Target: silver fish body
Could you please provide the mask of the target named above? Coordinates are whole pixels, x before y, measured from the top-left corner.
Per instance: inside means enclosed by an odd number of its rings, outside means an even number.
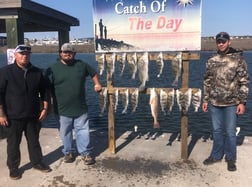
[[[106,110],[107,100],[107,89],[105,86],[100,93],[99,91],[99,103],[101,111],[100,112],[99,116],[102,117],[104,114],[105,108]]]
[[[149,80],[148,72],[148,68],[149,62],[148,52],[145,52],[139,59],[138,63],[137,64],[139,79],[141,82],[141,84],[139,88],[141,90],[145,88],[146,82],[147,81]]]
[[[190,88],[188,88],[184,95],[184,106],[181,107],[185,109],[185,112],[188,112],[188,110],[191,104],[192,94],[192,89]]]
[[[162,89],[160,91],[160,103],[161,109],[164,114],[165,116],[166,114],[166,109],[168,105],[168,96],[167,92]]]
[[[181,77],[182,67],[182,52],[177,53],[176,55],[173,59],[171,63],[172,67],[173,76],[175,76],[175,78],[172,84],[174,86],[178,86],[178,82],[180,75]]]
[[[168,105],[168,109],[170,113],[171,112],[174,105],[175,91],[175,89],[170,89],[172,90],[168,91],[168,99],[167,97],[168,103],[167,101]]]
[[[151,109],[151,113],[154,120],[154,128],[160,128],[160,127],[158,119],[158,108],[159,110],[158,106],[159,108],[158,101],[158,95],[156,90],[154,89],[156,88],[151,88],[150,93],[150,98],[149,102]]]
[[[100,54],[97,59],[98,67],[99,71],[99,75],[102,75],[105,68],[105,54]]]
[[[182,95],[183,95],[181,91],[178,89],[176,89],[176,99],[178,107],[179,107],[179,111],[183,110],[182,109],[181,103],[180,100],[182,99]]]
[[[122,114],[126,114],[127,112],[129,101],[129,91],[127,88],[124,92],[123,91],[121,95],[122,97],[122,103],[124,108],[122,112]]]
[[[119,59],[119,64],[120,76],[122,76],[125,68],[126,60],[127,62],[127,57],[126,53],[122,53],[121,56],[120,61]]]
[[[157,62],[158,73],[157,77],[160,77],[163,71],[164,63],[163,58],[163,54],[164,53],[160,52],[157,57],[156,64]]]
[[[137,108],[138,104],[139,94],[139,90],[137,87],[131,95],[131,99],[132,109],[133,107],[132,112],[135,112]]]
[[[118,102],[119,98],[118,100],[119,96],[119,90],[117,89],[115,89],[113,96],[113,104],[114,112],[118,111],[117,110]]]
[[[179,106],[180,112],[181,110],[184,114],[187,113],[191,103],[192,93],[192,89],[190,88],[189,87],[185,93],[181,93],[183,92],[177,90],[177,101]]]
[[[195,110],[193,111],[198,112],[198,110],[201,104],[202,93],[201,89],[196,90],[198,91],[192,93],[192,103],[194,107]]]
[[[128,57],[128,63],[131,76],[131,79],[135,79],[135,77],[137,70],[137,54],[135,53],[131,54],[129,54]]]

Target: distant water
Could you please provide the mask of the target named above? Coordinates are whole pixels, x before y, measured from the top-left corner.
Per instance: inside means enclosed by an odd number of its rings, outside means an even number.
[[[116,130],[133,130],[134,125],[138,125],[139,130],[148,130],[152,128],[153,122],[149,105],[149,95],[141,94],[139,97],[139,104],[136,113],[131,113],[132,108],[129,102],[128,113],[126,114],[121,114],[123,108],[120,98],[116,114],[115,115],[115,122]],[[90,78],[88,78],[86,86],[87,101],[89,108],[89,113],[91,128],[107,128],[108,124],[107,111],[106,109],[105,114],[103,117],[99,117],[100,112],[98,95],[93,90],[93,84]],[[188,115],[188,132],[195,134],[203,134],[211,132],[211,122],[209,113],[203,113],[200,108],[199,112],[195,112],[191,105]],[[201,59],[189,62],[189,88],[198,88],[202,89],[203,77],[206,61],[212,53],[205,51],[200,53],[200,58]],[[163,87],[170,88],[173,80],[170,61],[166,61],[162,75],[157,79],[157,67],[155,62],[151,61],[149,64],[149,80],[146,86],[150,88],[153,87]],[[180,124],[181,115],[175,102],[172,112],[170,114],[164,115],[160,108],[159,118],[161,129],[165,132],[180,132]],[[252,92],[251,90],[248,100],[245,114],[239,117],[237,125],[241,127],[241,133],[248,136],[252,136]],[[118,64],[116,64],[116,71],[114,77],[114,87],[138,87],[140,84],[138,77],[138,75],[135,80],[130,80],[129,70],[126,64],[126,66],[122,78],[119,74]],[[31,60],[33,64],[45,69],[55,62],[59,54],[43,53],[36,53],[32,55]],[[76,55],[76,57],[87,62],[97,69],[97,64],[95,61],[95,55],[91,53],[81,53]],[[248,64],[249,72],[252,72],[252,51],[247,51],[243,53]],[[0,54],[0,67],[4,65],[6,61],[6,54]],[[52,118],[48,118],[45,125],[50,126],[56,126],[55,122]],[[104,73],[100,78],[103,86],[106,86],[106,77]]]

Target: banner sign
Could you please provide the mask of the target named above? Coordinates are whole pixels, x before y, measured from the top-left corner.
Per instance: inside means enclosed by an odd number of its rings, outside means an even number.
[[[10,64],[14,63],[15,59],[14,54],[15,48],[8,48],[7,51],[7,60],[8,64]]]
[[[142,51],[183,51],[200,50],[201,46],[201,0],[93,0],[93,15],[95,38],[96,41],[95,46],[97,52]]]

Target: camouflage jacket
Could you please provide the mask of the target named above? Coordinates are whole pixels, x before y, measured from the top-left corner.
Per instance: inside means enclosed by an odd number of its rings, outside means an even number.
[[[229,106],[236,105],[241,103],[246,104],[247,100],[249,88],[249,76],[248,72],[247,65],[242,55],[242,51],[238,51],[232,48],[230,48],[228,52],[225,54],[218,53],[207,60],[206,67],[204,78],[204,93],[203,102],[208,102],[215,106]]]

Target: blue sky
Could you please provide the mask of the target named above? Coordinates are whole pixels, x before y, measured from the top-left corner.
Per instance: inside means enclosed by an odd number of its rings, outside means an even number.
[[[218,32],[222,31],[226,31],[230,33],[230,35],[252,35],[252,25],[249,20],[252,19],[252,1],[250,0],[202,0],[202,36],[215,36]],[[70,38],[78,38],[93,37],[92,6],[92,0],[74,0],[70,1],[62,0],[32,0],[38,3],[58,10],[74,17],[78,18],[80,22],[80,26],[75,27],[71,27]],[[39,38],[48,37],[52,37],[57,36],[58,33],[52,32],[50,33],[33,33],[25,34],[25,36],[30,38],[35,37]]]

